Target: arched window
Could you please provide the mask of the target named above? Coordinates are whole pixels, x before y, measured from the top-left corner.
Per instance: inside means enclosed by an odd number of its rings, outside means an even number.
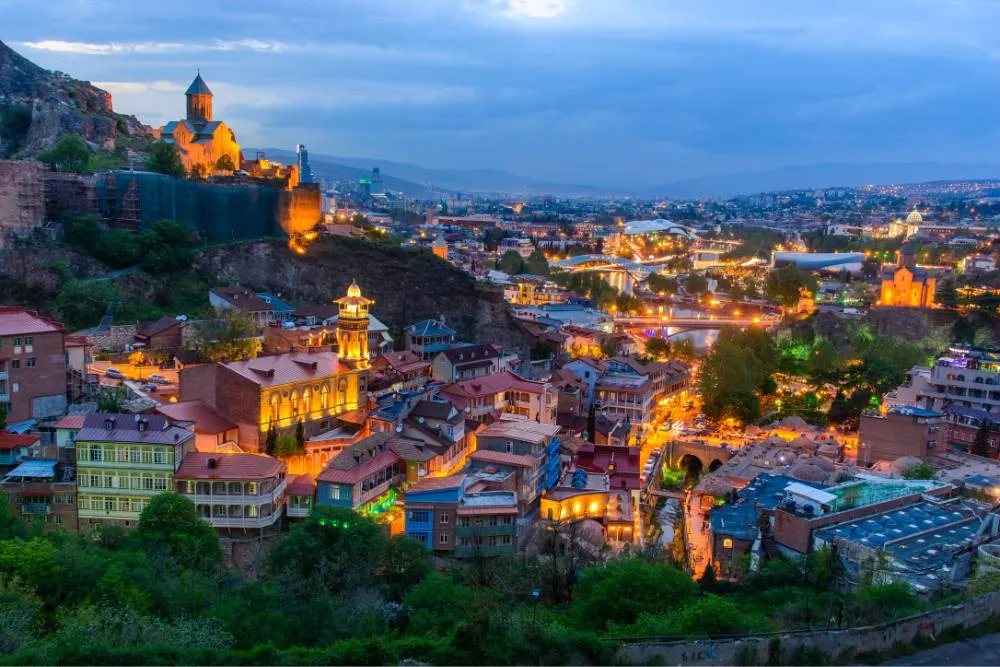
[[[324,383],[321,388],[320,393],[320,397],[321,409],[326,410],[329,406],[329,388],[328,384]]]
[[[293,419],[298,417],[300,412],[300,402],[299,395],[297,391],[292,391],[290,398],[291,408],[291,412]]]
[[[312,409],[311,402],[311,393],[308,388],[303,390],[302,399],[302,415],[307,419],[311,413]]]
[[[272,394],[270,398],[270,422],[277,422],[280,417],[279,406],[280,400],[278,394]]]

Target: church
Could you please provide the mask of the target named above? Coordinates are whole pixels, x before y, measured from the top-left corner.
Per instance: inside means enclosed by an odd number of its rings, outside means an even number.
[[[883,306],[929,308],[934,305],[936,286],[936,277],[926,269],[916,265],[916,258],[912,246],[906,244],[897,252],[897,265],[883,265],[881,280],[881,297],[878,304]]]
[[[207,175],[218,169],[230,172],[241,167],[241,152],[234,133],[223,121],[213,119],[212,103],[214,96],[199,73],[186,91],[186,118],[168,123],[160,130],[160,140],[175,146],[187,171]]]

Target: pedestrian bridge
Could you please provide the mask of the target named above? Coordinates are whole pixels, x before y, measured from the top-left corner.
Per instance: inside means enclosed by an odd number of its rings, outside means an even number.
[[[618,316],[613,319],[616,327],[623,329],[635,329],[652,330],[669,328],[679,330],[669,335],[674,335],[683,331],[700,330],[714,330],[729,326],[743,329],[751,327],[757,327],[769,330],[776,328],[779,324],[778,320],[755,317],[723,317],[711,315],[700,317],[673,317],[666,315],[651,315],[647,316]]]
[[[652,273],[652,267],[617,256],[591,254],[593,255],[581,255],[551,262],[551,266],[575,273],[589,271],[626,271],[642,281]]]
[[[672,467],[690,467],[690,459],[696,460],[699,470],[710,471],[716,469],[729,460],[733,453],[732,449],[698,440],[673,440],[666,446],[665,451],[668,457],[668,464]]]

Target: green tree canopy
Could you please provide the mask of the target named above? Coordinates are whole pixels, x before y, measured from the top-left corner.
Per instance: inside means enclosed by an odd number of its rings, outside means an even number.
[[[497,266],[499,270],[510,275],[516,275],[525,273],[525,264],[524,260],[518,252],[513,250],[508,250],[499,260]]]
[[[228,154],[224,154],[217,160],[215,166],[217,170],[224,171],[229,171],[231,172],[236,170],[236,166],[234,164],[232,158]]]
[[[185,174],[184,166],[179,153],[174,145],[161,141],[156,141],[151,144],[149,150],[147,160],[147,168],[151,171],[171,176],[177,178],[183,178]]]
[[[549,264],[544,254],[541,250],[535,249],[527,259],[525,263],[525,272],[535,275],[545,276],[549,274]]]
[[[64,134],[52,148],[39,154],[38,160],[54,168],[58,171],[80,173],[85,173],[92,152],[84,139],[79,134]]]
[[[199,322],[195,328],[195,333],[191,346],[205,358],[215,361],[227,360],[232,361],[254,358],[258,350],[258,328],[251,314],[233,309],[224,309],[218,319]]]
[[[646,354],[655,359],[666,358],[670,353],[671,347],[669,341],[660,336],[655,336],[648,339],[645,344],[645,350]]]
[[[785,307],[794,307],[800,299],[800,290],[804,289],[810,292],[814,292],[818,285],[816,278],[809,273],[794,266],[790,265],[782,268],[770,271],[765,282],[765,295],[768,300],[779,304]]]
[[[679,607],[695,596],[698,588],[696,583],[685,573],[672,566],[649,562],[639,557],[635,557],[586,568],[575,588],[572,615],[582,627],[606,628],[609,623],[631,624],[643,613],[663,613]]]
[[[171,492],[164,492],[154,496],[142,512],[135,537],[152,556],[166,556],[183,568],[190,568],[202,571],[212,571],[222,563],[222,554],[217,536],[213,528],[198,516],[194,503],[184,496]]]

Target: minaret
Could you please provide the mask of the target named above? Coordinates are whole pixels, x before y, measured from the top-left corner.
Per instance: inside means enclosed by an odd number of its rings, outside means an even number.
[[[339,317],[337,327],[338,355],[341,360],[346,362],[358,369],[365,369],[369,366],[368,346],[369,308],[375,301],[363,297],[357,282],[353,280],[347,291],[347,295],[333,302],[339,304]]]
[[[197,75],[185,93],[187,100],[187,120],[194,122],[207,122],[212,120],[212,103],[213,95],[211,91],[200,75],[200,69]]]

